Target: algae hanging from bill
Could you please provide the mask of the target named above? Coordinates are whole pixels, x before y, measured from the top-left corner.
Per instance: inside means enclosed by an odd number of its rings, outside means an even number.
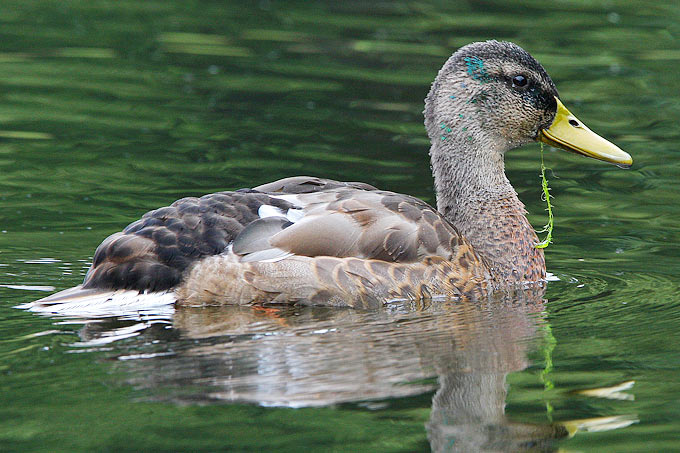
[[[544,147],[543,143],[540,143],[541,149],[541,175],[543,195],[547,205],[548,218],[548,222],[541,230],[537,231],[538,233],[547,232],[546,238],[535,245],[536,248],[546,248],[552,241],[552,234],[554,223],[554,219],[552,209],[550,190],[545,173],[546,168],[544,164]]]

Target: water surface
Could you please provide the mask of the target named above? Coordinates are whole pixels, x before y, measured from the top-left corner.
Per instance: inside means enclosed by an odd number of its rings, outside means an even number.
[[[679,115],[680,6],[671,1],[449,2],[429,1],[375,2],[81,1],[4,1],[0,6],[0,443],[3,451],[424,451],[672,451],[680,449],[679,321],[680,166],[676,157],[680,142]],[[381,312],[278,307],[193,309],[92,319],[45,318],[12,307],[81,282],[98,242],[148,211],[181,197],[256,185],[290,175],[309,174],[344,180],[358,180],[434,202],[422,114],[423,98],[442,63],[458,46],[489,37],[516,41],[540,60],[556,82],[562,101],[587,125],[633,155],[636,165],[628,171],[550,149],[546,157],[556,208],[555,241],[547,251],[548,268],[561,280],[550,283],[546,295],[485,305],[436,304],[392,306]],[[546,223],[540,193],[538,144],[508,154],[507,172],[537,227]]]

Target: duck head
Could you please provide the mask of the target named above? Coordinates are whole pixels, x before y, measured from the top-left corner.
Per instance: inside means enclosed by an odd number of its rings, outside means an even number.
[[[626,167],[632,165],[632,158],[618,147],[591,131],[562,104],[555,85],[543,67],[528,53],[517,45],[508,42],[489,41],[468,44],[452,55],[440,71],[426,100],[425,119],[427,130],[434,147],[441,146],[464,153],[481,154],[497,154],[499,158],[508,150],[536,140],[579,154]]]

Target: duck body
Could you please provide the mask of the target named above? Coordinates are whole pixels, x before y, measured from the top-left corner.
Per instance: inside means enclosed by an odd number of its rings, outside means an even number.
[[[149,212],[121,232],[111,235],[99,245],[83,284],[36,302],[31,308],[56,305],[75,300],[86,305],[93,298],[115,292],[168,293],[180,303],[199,304],[298,303],[372,308],[394,298],[416,299],[437,296],[479,298],[503,288],[542,283],[545,277],[545,260],[525,209],[504,173],[505,153],[513,148],[536,140],[625,167],[633,163],[629,155],[590,131],[560,103],[554,83],[536,60],[515,44],[489,41],[467,45],[452,55],[439,72],[425,101],[425,124],[431,143],[430,154],[437,199],[437,209],[411,196],[383,191],[364,183],[335,181],[310,177],[293,177],[247,189],[178,200],[173,205]]]
[[[304,303],[336,306],[375,307],[390,299],[401,298],[414,299],[439,295],[478,297],[494,282],[487,263],[476,253],[470,243],[434,208],[414,197],[376,189],[368,184],[335,181],[310,177],[293,177],[249,189],[211,194],[198,198],[183,198],[170,206],[151,211],[119,233],[112,234],[98,248],[82,288],[87,291],[126,289],[141,291],[174,291],[179,301],[186,304],[242,304],[268,302]]]

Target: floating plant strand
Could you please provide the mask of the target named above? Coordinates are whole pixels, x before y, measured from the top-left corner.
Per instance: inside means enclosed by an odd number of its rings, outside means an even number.
[[[538,233],[547,232],[547,235],[545,239],[534,246],[537,248],[546,248],[552,241],[552,234],[554,222],[552,207],[550,200],[551,197],[547,179],[545,175],[545,168],[543,155],[544,147],[543,143],[541,143],[541,173],[543,196],[547,204],[548,218],[548,223]]]

